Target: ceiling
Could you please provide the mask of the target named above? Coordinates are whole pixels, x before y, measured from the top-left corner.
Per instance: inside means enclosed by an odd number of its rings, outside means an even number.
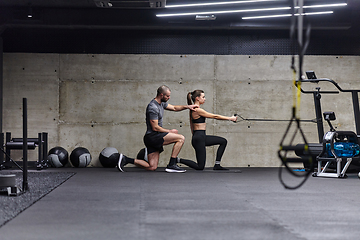
[[[0,32],[7,28],[32,28],[105,29],[212,29],[289,29],[290,18],[283,18],[260,20],[244,20],[240,17],[250,15],[246,13],[215,14],[216,20],[202,21],[195,20],[195,16],[161,18],[155,16],[157,14],[170,13],[176,11],[208,11],[216,9],[227,10],[240,7],[245,9],[252,8],[274,7],[288,5],[293,0],[280,0],[268,2],[262,2],[243,4],[240,6],[233,5],[224,7],[204,7],[173,9],[158,8],[151,4],[158,1],[166,2],[164,0],[0,0]],[[332,30],[337,29],[348,29],[357,34],[360,24],[360,0],[305,0],[304,5],[309,4],[317,4],[347,2],[348,6],[334,9],[334,13],[330,15],[322,15],[306,17],[306,21],[310,21],[313,29],[328,29]],[[200,2],[220,2],[213,0],[166,0],[167,5]],[[109,2],[114,6],[110,7],[99,7],[101,1],[105,3]],[[28,18],[27,15],[31,8],[33,18]]]
[[[241,18],[254,14],[244,12],[221,14],[198,14],[203,17],[214,15],[213,20],[196,20],[195,16],[157,17],[156,14],[165,14],[177,12],[226,10],[271,8],[283,6],[290,6],[294,0],[256,0],[257,2],[223,6],[210,6],[179,8],[163,8],[165,1],[167,6],[178,4],[207,2],[221,2],[217,0],[0,0],[0,35],[3,45],[3,52],[46,52],[69,53],[140,53],[163,54],[274,54],[288,54],[293,51],[289,41],[289,31],[292,18],[288,17],[280,18],[245,20]],[[335,8],[325,8],[324,10],[333,10],[334,14],[308,16],[304,17],[304,28],[311,24],[311,42],[308,50],[309,54],[338,54],[360,55],[360,0],[304,0],[304,5],[339,3],[347,3],[347,6]],[[283,11],[271,11],[272,14],[284,13]],[[221,0],[225,1],[249,1],[247,0]],[[31,10],[32,18],[27,16]],[[313,10],[304,9],[305,13]],[[284,12],[292,13],[291,9]]]

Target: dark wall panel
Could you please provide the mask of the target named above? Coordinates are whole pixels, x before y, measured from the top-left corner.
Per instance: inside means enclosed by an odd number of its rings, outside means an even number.
[[[100,29],[75,29],[9,28],[4,31],[2,35],[4,42],[4,52],[62,53],[86,53],[109,54],[205,54],[228,55],[289,55],[297,52],[297,46],[289,40],[289,30],[167,30],[134,30],[114,29],[110,30]],[[356,35],[350,36],[340,30],[333,34],[331,31],[314,31],[311,36],[311,40],[306,54],[313,55],[360,55],[360,37]]]

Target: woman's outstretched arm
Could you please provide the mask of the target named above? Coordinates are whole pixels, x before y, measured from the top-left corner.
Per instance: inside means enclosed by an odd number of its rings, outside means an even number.
[[[234,121],[234,122],[238,119],[236,118],[238,117],[234,116],[229,117],[217,114],[210,113],[206,111],[203,109],[199,108],[198,110],[197,108],[197,113],[201,116],[206,118],[210,118],[220,120],[225,120]]]

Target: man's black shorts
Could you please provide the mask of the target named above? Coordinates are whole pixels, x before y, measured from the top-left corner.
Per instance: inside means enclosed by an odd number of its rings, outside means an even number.
[[[163,150],[164,137],[169,133],[166,132],[154,132],[146,134],[145,134],[144,138],[143,138],[145,146],[147,147],[148,154],[155,152],[157,152],[157,150],[160,154]]]

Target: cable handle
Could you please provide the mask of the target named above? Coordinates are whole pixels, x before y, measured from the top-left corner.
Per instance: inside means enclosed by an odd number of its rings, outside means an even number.
[[[244,120],[241,116],[236,113],[234,115],[236,118],[236,120],[232,122],[237,123],[239,120],[240,117],[243,121]]]

